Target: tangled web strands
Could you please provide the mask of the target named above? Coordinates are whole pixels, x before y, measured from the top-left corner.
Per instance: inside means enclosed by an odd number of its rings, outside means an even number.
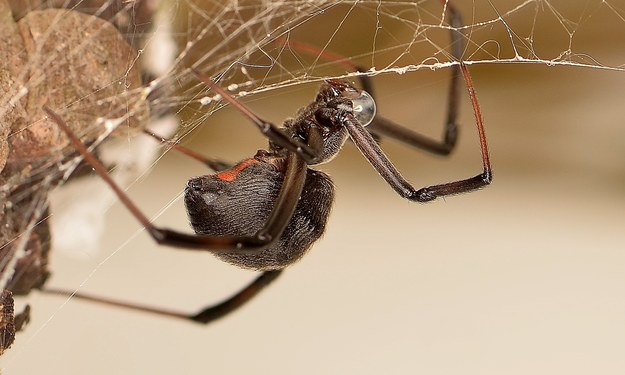
[[[239,97],[334,78],[358,75],[402,74],[423,69],[443,69],[457,63],[451,53],[449,29],[457,30],[463,41],[462,59],[467,65],[528,63],[552,66],[569,66],[622,72],[625,68],[625,54],[620,35],[625,34],[625,10],[619,0],[593,0],[574,2],[563,0],[473,0],[454,3],[463,17],[463,25],[451,26],[448,18],[450,3],[438,0],[402,1],[237,1],[215,2],[196,0],[129,1],[113,0],[0,0],[3,40],[12,40],[3,46],[0,82],[0,156],[3,217],[2,252],[0,281],[5,289],[17,275],[35,275],[19,287],[25,293],[45,280],[50,237],[47,227],[49,191],[80,173],[71,148],[51,123],[46,123],[40,107],[44,104],[55,107],[79,135],[122,175],[128,185],[137,179],[151,163],[152,151],[121,155],[113,142],[128,142],[150,123],[170,114],[183,119],[179,133],[182,137],[205,122],[206,118],[223,104],[189,74],[189,66],[219,79],[219,83]],[[370,69],[365,73],[353,73],[326,57],[334,52]],[[308,43],[319,48],[311,55],[290,47],[289,41]],[[31,249],[37,249],[29,260],[38,267],[13,270]],[[63,9],[49,14],[51,8]]]

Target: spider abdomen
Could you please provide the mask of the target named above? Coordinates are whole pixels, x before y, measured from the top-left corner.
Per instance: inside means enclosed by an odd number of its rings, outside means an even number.
[[[185,192],[185,201],[191,226],[197,234],[217,236],[224,235],[253,235],[261,229],[270,215],[284,178],[284,173],[275,164],[253,158],[244,160],[229,170],[214,175],[202,176],[189,180]],[[283,268],[299,259],[323,233],[334,197],[334,188],[329,176],[316,170],[308,169],[303,190],[295,212],[281,236],[270,246],[255,254],[245,253],[235,250],[215,253],[220,259],[244,268],[259,270],[271,270]]]

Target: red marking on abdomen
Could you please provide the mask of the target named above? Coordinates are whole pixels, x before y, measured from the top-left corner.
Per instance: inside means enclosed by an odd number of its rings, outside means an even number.
[[[259,162],[255,159],[246,159],[235,166],[231,169],[226,171],[220,172],[214,176],[223,181],[230,182],[234,181],[237,177],[239,173],[249,166],[253,164]]]

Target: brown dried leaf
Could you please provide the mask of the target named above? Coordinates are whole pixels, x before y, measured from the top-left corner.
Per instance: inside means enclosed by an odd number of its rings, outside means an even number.
[[[12,134],[9,138],[10,148],[8,159],[22,162],[48,157],[52,151],[69,144],[66,137],[56,124],[45,117],[41,109],[44,104],[56,109],[67,108],[61,114],[70,127],[78,134],[84,135],[85,127],[93,127],[99,117],[114,118],[127,118],[121,129],[133,129],[138,127],[147,119],[147,106],[142,99],[140,90],[130,91],[141,87],[139,69],[133,61],[137,55],[111,24],[99,18],[72,11],[51,9],[31,12],[18,22],[19,33],[28,57],[28,75],[21,84],[28,88],[28,95],[20,101],[21,108],[19,112],[28,114],[26,118],[19,118],[12,123]],[[90,140],[97,135],[91,133]]]
[[[15,331],[28,320],[28,310],[14,317],[12,293],[27,294],[34,288],[40,288],[49,276],[48,259],[50,248],[50,234],[47,219],[47,190],[61,178],[50,174],[57,160],[68,156],[72,150],[66,137],[57,126],[43,115],[42,108],[44,104],[56,109],[72,129],[88,143],[105,130],[97,118],[124,119],[114,135],[137,131],[148,121],[148,108],[141,85],[141,76],[136,60],[137,52],[132,49],[114,26],[100,18],[64,9],[53,9],[34,11],[26,14],[16,23],[6,0],[0,0],[0,38],[3,42],[0,48],[0,210],[0,275],[4,290],[0,299],[0,354],[13,343]],[[21,4],[30,6],[37,1],[28,1]]]
[[[5,167],[9,152],[7,138],[11,129],[11,124],[14,124],[18,119],[26,117],[25,113],[21,107],[14,107],[11,105],[12,99],[18,94],[14,90],[18,86],[16,81],[20,71],[26,63],[27,57],[23,47],[23,44],[18,32],[17,24],[13,21],[11,10],[5,0],[0,0],[0,40],[2,40],[2,48],[0,48],[0,171]]]

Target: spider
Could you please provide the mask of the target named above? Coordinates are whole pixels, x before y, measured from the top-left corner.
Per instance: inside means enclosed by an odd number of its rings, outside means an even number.
[[[81,155],[114,191],[122,202],[158,244],[187,249],[208,251],[225,261],[241,267],[263,272],[255,280],[230,298],[190,315],[73,293],[76,297],[189,320],[206,324],[226,315],[246,303],[280,275],[284,268],[300,259],[324,231],[334,197],[334,188],[329,176],[312,167],[331,160],[349,138],[373,167],[402,198],[418,202],[429,202],[439,197],[476,190],[491,183],[492,175],[480,109],[468,69],[460,60],[462,40],[457,30],[461,23],[459,14],[449,6],[453,54],[459,63],[453,66],[443,141],[431,139],[392,122],[376,113],[371,79],[364,75],[359,78],[363,91],[345,81],[331,79],[322,84],[314,101],[299,111],[295,118],[286,121],[281,128],[262,119],[206,76],[192,69],[193,74],[226,100],[252,122],[269,140],[269,147],[234,165],[206,158],[164,139],[160,140],[171,144],[177,149],[202,161],[217,173],[190,179],[185,187],[184,200],[194,235],[155,226],[111,178],[103,166],[70,130],[61,117],[48,107],[43,109],[65,132]],[[380,138],[386,136],[427,151],[445,155],[451,152],[457,140],[457,112],[461,74],[465,81],[473,108],[480,141],[483,170],[478,175],[465,179],[417,189],[405,180],[377,144]],[[69,292],[47,289],[48,292],[65,294]]]

